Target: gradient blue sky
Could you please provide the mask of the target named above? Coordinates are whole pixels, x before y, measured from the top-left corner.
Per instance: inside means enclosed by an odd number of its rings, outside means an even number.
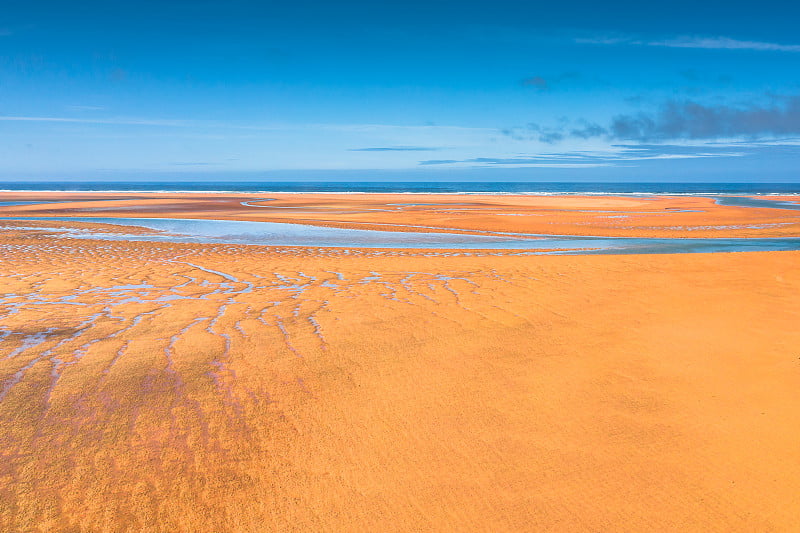
[[[258,179],[560,181],[800,181],[800,4],[793,2],[603,2],[439,1],[371,2],[115,1],[53,2],[5,0],[0,25],[0,180]]]

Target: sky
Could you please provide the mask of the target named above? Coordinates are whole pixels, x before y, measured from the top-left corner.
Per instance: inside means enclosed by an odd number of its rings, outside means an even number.
[[[3,1],[0,25],[0,180],[259,180],[800,182],[800,3],[785,1],[712,2],[703,0],[662,2],[532,1],[260,1]]]

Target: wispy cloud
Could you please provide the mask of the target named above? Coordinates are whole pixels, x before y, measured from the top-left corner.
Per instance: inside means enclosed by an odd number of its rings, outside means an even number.
[[[401,134],[405,136],[436,135],[479,136],[496,134],[496,130],[491,128],[438,125],[408,125],[357,123],[291,123],[224,122],[208,120],[171,119],[140,117],[112,117],[108,118],[40,116],[0,116],[0,122],[67,123],[130,126],[146,126],[188,128],[203,128],[254,131],[333,131],[360,134],[382,135]],[[400,145],[396,148],[422,148],[426,151],[441,149],[436,147],[420,147]],[[391,147],[377,147],[379,148],[395,148]]]
[[[739,40],[726,37],[710,37],[680,36],[675,38],[656,41],[651,41],[647,43],[650,46],[658,46],[676,48],[724,49],[735,50],[772,51],[789,52],[800,52],[800,45],[796,44],[785,44],[759,41]]]
[[[103,106],[87,105],[68,105],[65,109],[72,111],[102,111],[107,108]]]
[[[677,48],[731,50],[769,51],[788,52],[800,52],[800,44],[791,44],[759,41],[741,40],[723,36],[693,36],[687,35],[677,36],[661,39],[645,39],[628,35],[602,35],[576,38],[575,42],[579,44],[610,45],[630,45]]]
[[[426,160],[418,162],[421,165],[443,165],[461,163],[465,160],[442,159],[436,159],[434,160]]]
[[[433,160],[419,161],[420,165],[428,166],[435,165],[465,165],[532,167],[555,168],[584,168],[625,165],[629,163],[653,160],[737,157],[746,156],[748,151],[729,147],[701,145],[697,146],[675,145],[613,145],[610,150],[594,151],[559,152],[505,157],[482,157],[459,160]]]
[[[349,149],[349,151],[358,152],[415,152],[438,151],[443,148],[437,147],[404,146],[393,146],[391,147],[373,147]]]
[[[0,116],[0,121],[17,122],[40,122],[63,123],[99,124],[114,125],[156,126],[163,126],[182,127],[191,125],[191,121],[177,120],[154,119],[134,118],[87,118],[40,116]]]
[[[543,168],[590,168],[611,166],[611,162],[563,162],[551,163],[540,160],[536,158],[516,157],[510,158],[500,158],[480,157],[471,159],[459,160],[434,160],[422,161],[418,164],[425,166],[438,165],[463,164],[468,164],[468,166],[507,166],[520,167]]]
[[[578,44],[607,45],[634,44],[638,44],[639,45],[644,44],[642,41],[629,36],[602,36],[583,37],[575,38],[574,42]]]

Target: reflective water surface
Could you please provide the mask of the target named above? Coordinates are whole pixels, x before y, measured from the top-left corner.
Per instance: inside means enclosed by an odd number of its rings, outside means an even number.
[[[50,228],[59,230],[63,237],[96,239],[188,243],[211,243],[279,246],[295,246],[353,248],[491,249],[507,249],[528,250],[534,253],[581,254],[646,254],[800,250],[800,237],[780,238],[646,238],[620,237],[564,236],[525,234],[477,235],[456,233],[400,232],[337,228],[285,223],[217,220],[150,218],[98,217],[4,217],[0,220],[20,221],[29,220],[60,222],[87,222],[111,224],[144,228],[154,232],[145,234],[103,233],[85,229],[76,229],[54,224]],[[24,229],[42,230],[41,226]]]

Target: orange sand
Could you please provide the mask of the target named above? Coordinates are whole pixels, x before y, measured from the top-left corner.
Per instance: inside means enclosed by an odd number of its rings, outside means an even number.
[[[0,201],[53,199],[53,205],[0,206],[0,216],[100,216],[199,218],[217,218],[237,220],[255,220],[403,231],[418,230],[407,226],[421,225],[446,230],[450,229],[573,235],[676,237],[765,237],[800,236],[800,211],[717,206],[711,198],[680,196],[647,197],[573,196],[514,196],[391,194],[272,194],[256,195],[234,194],[166,194],[150,193],[122,194],[100,193],[0,193]],[[86,200],[74,203],[63,203],[69,199]],[[413,203],[434,205],[401,205]],[[259,201],[268,197],[273,201]]]
[[[800,502],[800,298],[800,252],[631,256],[512,256],[492,252],[360,251],[65,240],[0,229],[0,531],[797,531]]]

